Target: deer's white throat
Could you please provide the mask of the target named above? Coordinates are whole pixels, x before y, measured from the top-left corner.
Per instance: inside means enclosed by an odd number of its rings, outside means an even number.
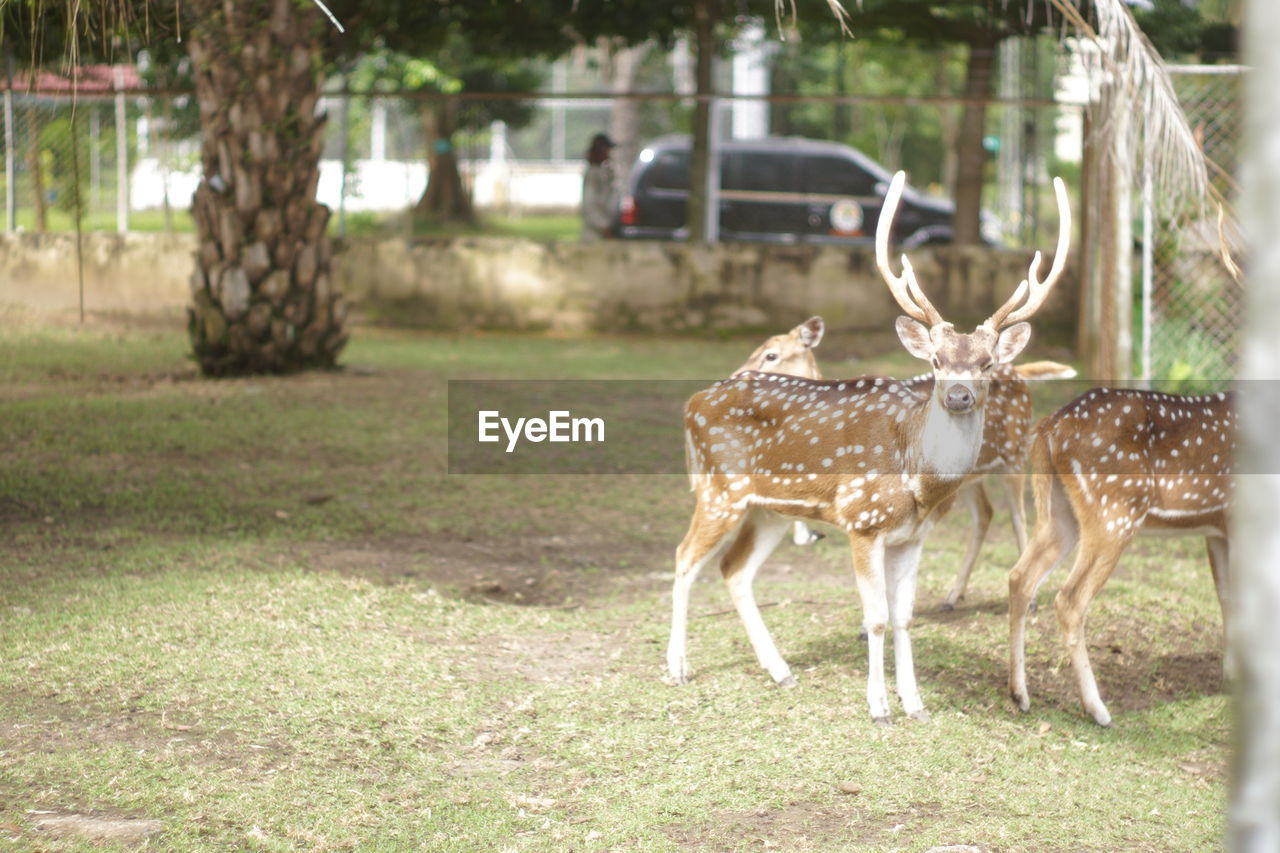
[[[975,407],[968,412],[960,414],[949,412],[935,397],[931,397],[926,413],[920,439],[920,466],[922,472],[949,479],[967,477],[976,464],[981,448],[984,419],[982,407]]]

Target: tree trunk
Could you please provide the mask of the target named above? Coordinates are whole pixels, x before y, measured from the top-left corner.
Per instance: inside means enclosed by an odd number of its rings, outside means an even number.
[[[325,117],[316,115],[320,78],[316,51],[325,23],[317,7],[288,0],[241,0],[237,3],[197,0],[192,17],[201,25],[188,39],[200,112],[203,178],[192,200],[192,214],[199,239],[188,328],[196,358],[204,375],[221,376],[284,372],[332,367],[348,336],[343,327],[350,305],[334,291],[327,226],[330,210],[315,201]]]
[[[712,94],[712,71],[716,48],[714,29],[717,0],[695,0],[694,12],[695,58],[695,91],[700,97],[695,103],[686,223],[690,242],[706,242],[706,187],[710,153],[710,122],[713,117],[710,103],[706,96]]]
[[[630,171],[639,153],[640,100],[618,97],[612,103],[608,132],[616,147],[611,156],[616,173],[622,185],[626,187]],[[640,69],[646,57],[652,49],[652,41],[629,47],[614,39],[603,45],[608,58],[608,75],[610,91],[616,95],[635,91]]]
[[[958,138],[954,195],[956,208],[954,224],[954,242],[959,245],[972,245],[980,242],[980,213],[987,155],[983,145],[986,105],[984,99],[990,96],[994,79],[995,49],[998,40],[994,34],[988,33],[976,37],[970,42],[964,96],[974,100],[965,104]]]
[[[1231,549],[1232,603],[1229,638],[1238,667],[1234,706],[1236,750],[1226,847],[1234,853],[1260,853],[1280,848],[1280,618],[1280,527],[1276,523],[1276,508],[1280,501],[1280,448],[1274,431],[1280,416],[1280,340],[1275,333],[1276,316],[1280,314],[1280,244],[1274,238],[1280,226],[1280,90],[1274,85],[1280,62],[1274,46],[1280,35],[1280,21],[1271,2],[1250,0],[1244,4],[1244,60],[1252,70],[1245,81],[1244,148],[1241,212],[1248,235],[1250,257],[1245,292],[1248,307],[1242,347],[1244,355],[1242,379],[1239,385],[1241,443]]]
[[[29,118],[27,124],[30,141],[28,152],[28,164],[32,179],[32,187],[35,218],[35,229],[37,233],[45,233],[47,229],[47,204],[43,176],[43,168],[41,160],[41,145],[42,125],[37,108],[33,107],[29,112]]]
[[[958,168],[957,143],[959,136],[960,122],[957,107],[947,105],[938,107],[938,117],[943,148],[943,158],[940,171],[940,183],[948,192],[953,192],[956,185]],[[937,93],[946,92],[950,89],[947,72],[947,60],[950,53],[942,52],[939,56],[934,78],[934,88]]]
[[[413,218],[426,221],[471,223],[475,221],[474,209],[470,195],[462,181],[452,140],[455,129],[456,102],[449,98],[437,102],[425,101],[423,109],[424,134],[428,148],[428,183],[421,198],[412,211]]]

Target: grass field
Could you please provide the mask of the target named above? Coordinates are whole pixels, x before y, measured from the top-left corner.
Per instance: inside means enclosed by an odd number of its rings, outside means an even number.
[[[662,683],[672,556],[693,505],[683,476],[452,476],[445,473],[447,378],[702,378],[726,374],[756,342],[437,335],[358,329],[340,373],[212,382],[196,380],[179,333],[97,327],[79,331],[9,323],[0,347],[0,849],[619,851],[705,850],[923,851],[937,845],[972,845],[984,851],[1170,851],[1219,849],[1231,731],[1221,672],[1221,620],[1199,540],[1139,539],[1091,610],[1091,655],[1116,725],[1100,730],[1079,709],[1049,606],[1033,617],[1028,644],[1032,712],[1019,715],[1005,696],[1005,573],[1016,557],[1005,514],[998,515],[966,602],[954,613],[935,613],[963,549],[966,518],[946,517],[924,553],[915,637],[918,675],[933,722],[875,727],[865,710],[865,650],[856,638],[860,612],[844,547],[834,535],[806,550],[784,543],[761,573],[756,589],[772,632],[802,683],[794,690],[776,690],[758,667],[720,579],[709,569],[695,590],[689,643],[695,678],[680,689]],[[836,338],[822,346],[827,374],[855,373]],[[905,375],[917,366],[897,356],[871,366]]]

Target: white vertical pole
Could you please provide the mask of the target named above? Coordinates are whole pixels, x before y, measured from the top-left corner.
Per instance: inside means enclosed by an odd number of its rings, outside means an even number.
[[[708,152],[705,185],[704,232],[706,244],[719,243],[721,136],[720,128],[722,103],[720,99],[713,96],[708,101]]]
[[[1235,689],[1235,762],[1229,808],[1227,848],[1235,853],[1258,853],[1280,849],[1280,618],[1280,527],[1277,523],[1277,508],[1280,504],[1280,444],[1276,440],[1276,426],[1280,421],[1280,339],[1275,330],[1280,311],[1280,167],[1280,63],[1280,19],[1271,0],[1245,0],[1241,29],[1246,63],[1253,67],[1245,82],[1241,215],[1248,246],[1240,392],[1240,435],[1231,546],[1232,601],[1229,639],[1238,667]]]
[[[565,106],[563,99],[557,99],[552,106],[551,139],[551,161],[564,163],[567,159],[566,148]],[[567,86],[567,67],[564,59],[560,59],[553,66],[553,91],[558,92],[564,92]]]
[[[15,178],[15,153],[16,139],[12,92],[13,84],[12,76],[13,60],[11,52],[6,50],[5,55],[6,71],[6,87],[4,97],[4,127],[6,148],[5,163],[6,188],[5,193],[6,231],[13,232],[16,228],[16,199],[14,182]]]
[[[114,70],[114,79],[116,91],[115,100],[117,187],[116,209],[117,217],[117,232],[122,233],[128,232],[129,179],[128,172],[128,153],[127,148],[128,134],[125,97],[123,93],[124,83],[123,66],[116,66]]]
[[[1152,378],[1151,350],[1153,313],[1152,309],[1153,285],[1154,236],[1153,219],[1154,215],[1153,180],[1151,163],[1152,143],[1144,130],[1142,193],[1142,210],[1143,216],[1142,231],[1141,286],[1142,299],[1141,316],[1141,379],[1148,384]],[[1150,114],[1151,97],[1148,89],[1146,114]]]

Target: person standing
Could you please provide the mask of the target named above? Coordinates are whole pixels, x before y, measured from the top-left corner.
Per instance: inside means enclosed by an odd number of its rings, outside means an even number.
[[[612,227],[617,194],[615,176],[610,158],[615,143],[605,133],[598,133],[592,139],[586,155],[587,164],[583,178],[581,215],[582,219],[582,241],[592,242],[613,236]]]

